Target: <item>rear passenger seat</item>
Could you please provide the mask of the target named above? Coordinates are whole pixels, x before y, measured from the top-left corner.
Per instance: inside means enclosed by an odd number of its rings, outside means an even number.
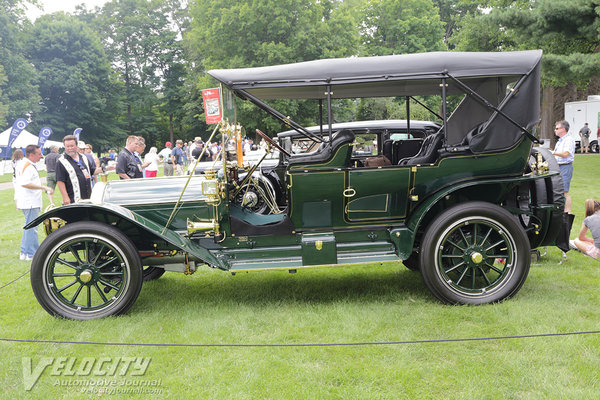
[[[404,139],[393,141],[389,139],[384,142],[383,149],[383,154],[390,160],[393,165],[397,164],[401,160],[405,158],[413,157],[418,153],[421,148],[424,139],[418,138],[412,139]]]

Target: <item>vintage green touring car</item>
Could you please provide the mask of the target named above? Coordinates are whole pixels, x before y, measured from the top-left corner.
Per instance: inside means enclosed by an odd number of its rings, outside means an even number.
[[[231,272],[282,269],[294,272],[306,267],[402,261],[410,269],[419,270],[431,293],[444,303],[479,304],[500,301],[517,293],[529,273],[531,248],[554,243],[562,224],[563,205],[562,184],[555,161],[547,150],[536,146],[535,127],[539,120],[540,51],[472,53],[451,52],[321,60],[268,67],[208,71],[222,86],[222,106],[227,117],[215,129],[226,143],[233,143],[243,121],[235,121],[235,102],[248,101],[315,143],[311,152],[292,154],[283,149],[279,172],[285,192],[284,207],[261,188],[260,167],[249,167],[236,161],[235,143],[214,170],[201,175],[110,182],[95,187],[91,200],[51,209],[27,226],[44,224],[49,234],[34,257],[30,274],[33,290],[41,306],[51,314],[74,319],[89,319],[124,313],[135,302],[144,280],[157,279],[167,270],[192,274],[201,264]],[[355,133],[351,129],[333,130],[333,103],[342,99],[392,97],[404,105],[410,122],[410,106],[425,105],[428,95],[440,98],[438,116],[442,128],[419,141],[416,153],[391,161],[382,145],[369,157],[354,158]],[[272,106],[271,99],[300,99],[314,102],[321,132],[311,132]],[[254,200],[247,188],[255,184],[253,194],[266,196],[270,212],[257,213],[245,205]],[[269,136],[257,131],[271,146],[280,147]],[[393,142],[387,147],[401,149],[406,143]],[[448,110],[451,98],[457,99],[455,110]]]

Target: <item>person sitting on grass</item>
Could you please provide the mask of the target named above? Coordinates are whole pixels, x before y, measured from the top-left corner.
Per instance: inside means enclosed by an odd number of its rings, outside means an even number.
[[[573,241],[575,246],[581,251],[592,258],[597,259],[600,255],[600,202],[596,201],[593,199],[587,199],[585,203],[585,213],[586,217],[583,222],[578,238]],[[588,229],[589,229],[592,235],[593,239],[586,236]]]

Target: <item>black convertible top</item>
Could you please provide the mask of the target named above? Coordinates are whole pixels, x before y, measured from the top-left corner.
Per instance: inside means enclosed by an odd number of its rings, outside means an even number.
[[[539,66],[542,54],[540,50],[509,52],[438,52],[368,57],[356,57],[318,60],[280,65],[251,68],[209,70],[209,74],[232,90],[244,90],[262,99],[277,98],[326,98],[323,88],[328,84],[333,85],[333,98],[413,95],[418,94],[430,94],[434,89],[439,93],[439,86],[428,84],[419,80],[439,79],[449,74],[457,78],[468,78],[479,78],[493,76],[511,76],[515,77],[526,75]]]
[[[452,94],[466,95],[450,116],[444,115],[444,144],[449,147],[467,146],[474,153],[486,153],[506,150],[520,142],[524,135],[534,140],[534,127],[539,123],[541,50],[509,52],[439,52],[371,57],[354,57],[339,59],[326,59],[282,65],[252,68],[211,70],[207,72],[243,99],[248,99],[285,122],[288,118],[261,102],[267,99],[325,99],[329,95],[333,98],[357,98],[440,95],[444,96]]]

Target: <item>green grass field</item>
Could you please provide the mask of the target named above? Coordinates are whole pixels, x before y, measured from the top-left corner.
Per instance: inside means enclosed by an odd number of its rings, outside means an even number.
[[[0,338],[102,342],[228,344],[278,344],[379,342],[491,337],[600,330],[600,263],[571,251],[567,262],[560,264],[560,250],[549,247],[547,255],[533,265],[525,285],[514,298],[499,304],[474,307],[441,305],[429,293],[418,274],[399,264],[371,265],[302,270],[297,273],[267,272],[232,275],[205,268],[190,276],[167,272],[161,279],[145,284],[137,301],[126,315],[85,322],[68,321],[51,317],[37,304],[27,276],[0,290]],[[467,399],[591,399],[600,396],[600,334],[573,335],[456,342],[307,347],[148,347],[0,342],[0,398],[121,398],[142,397],[134,390],[156,390],[146,397],[178,399],[263,399]],[[0,287],[27,271],[30,263],[18,260],[23,215],[14,208],[12,189],[0,191],[0,226]],[[597,155],[577,155],[572,190],[574,209],[577,216],[571,236],[575,238],[581,224],[584,200],[588,197],[600,198],[600,189],[592,178],[600,160]],[[119,357],[143,357],[151,360],[143,376],[134,376],[129,372],[106,377],[93,372],[85,375],[85,360],[117,362]],[[53,360],[30,391],[24,389],[29,356],[32,370],[44,360]],[[74,375],[67,376],[59,358],[80,367]],[[87,386],[103,378],[120,386]]]

